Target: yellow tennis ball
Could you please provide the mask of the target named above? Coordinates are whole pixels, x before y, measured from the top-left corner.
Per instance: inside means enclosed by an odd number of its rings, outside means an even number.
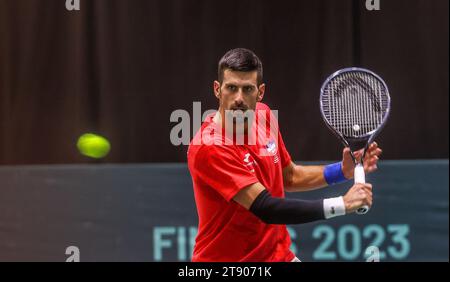
[[[77,148],[81,154],[93,158],[102,158],[106,156],[109,152],[111,148],[109,141],[105,138],[101,136],[91,133],[87,133],[80,136],[77,142]]]

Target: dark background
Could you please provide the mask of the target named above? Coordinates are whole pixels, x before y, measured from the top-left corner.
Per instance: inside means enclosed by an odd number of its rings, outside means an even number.
[[[319,89],[323,80],[338,68],[360,66],[371,69],[383,77],[391,90],[392,110],[390,120],[379,139],[386,159],[448,158],[448,33],[448,0],[381,0],[381,11],[366,11],[365,0],[253,1],[162,0],[156,1],[81,0],[81,11],[67,11],[63,0],[30,1],[22,0],[0,0],[0,164],[25,164],[91,162],[77,152],[75,144],[79,134],[93,132],[106,136],[112,142],[112,151],[102,162],[184,162],[187,146],[172,146],[168,137],[174,124],[168,120],[173,110],[182,109],[192,112],[192,101],[202,101],[202,110],[217,108],[212,91],[212,82],[216,77],[216,65],[221,56],[231,48],[244,47],[254,50],[263,62],[267,87],[265,102],[279,111],[281,128],[287,147],[295,160],[340,159],[340,144],[325,126],[320,116],[318,104]]]

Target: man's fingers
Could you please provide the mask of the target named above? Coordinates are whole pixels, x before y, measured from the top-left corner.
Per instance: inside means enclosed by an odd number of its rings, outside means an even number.
[[[365,192],[367,196],[372,197],[373,192],[370,190],[365,190]]]
[[[368,169],[368,172],[375,172],[373,171],[377,170],[377,165],[372,165],[374,166],[370,166]]]
[[[362,201],[363,203],[368,205],[371,206],[372,204],[373,195],[371,190],[364,189],[360,194],[362,197]],[[363,187],[366,188],[368,187]]]
[[[378,148],[377,148],[373,151],[372,155],[374,155],[378,156],[382,154],[382,149]]]
[[[379,148],[378,144],[375,142],[372,142],[370,145],[369,143],[368,150],[375,150]]]
[[[363,149],[359,150],[355,152],[354,151],[354,156],[357,161],[360,161],[362,157],[363,153]]]
[[[372,186],[369,182],[365,184],[355,184],[348,193],[353,199],[353,206],[355,210],[358,208],[362,207],[365,205],[371,207],[373,202]]]
[[[382,153],[383,152],[382,149],[378,148],[374,148],[376,149],[368,149],[366,152],[366,157],[369,156],[380,156]]]
[[[364,161],[364,168],[366,172],[372,172],[376,170],[377,169],[377,165],[379,158],[377,155],[372,155],[374,156],[367,157],[367,155]]]
[[[365,166],[365,171],[366,173],[370,173],[374,172],[377,168],[376,166],[367,166],[366,168]]]
[[[379,158],[378,156],[370,156],[372,157],[368,157],[364,160],[365,162],[366,163],[370,165],[372,164],[376,164],[378,162]]]
[[[367,188],[372,189],[372,187],[373,185],[369,183],[357,183],[359,184],[355,184],[354,187],[361,188]]]
[[[372,142],[369,147],[370,148],[377,148],[378,146],[379,145],[375,142]]]
[[[368,197],[366,202],[369,207],[371,207],[373,202],[373,201],[372,197]]]
[[[361,194],[361,204],[364,205],[368,205],[370,207],[372,204],[373,200],[372,195],[371,193],[363,192]]]
[[[379,158],[372,158],[370,159],[365,161],[364,165],[365,169],[372,169],[377,167],[378,159]]]
[[[373,186],[373,185],[369,183],[365,183],[364,186],[366,188],[372,190]]]
[[[361,187],[361,190],[367,191],[371,192],[372,190],[372,185],[368,183],[364,184],[361,184],[360,189]]]
[[[365,187],[363,188],[366,193],[370,193],[371,195],[372,191],[372,188],[370,187],[371,188],[367,187]]]
[[[364,198],[363,197],[363,202],[366,204],[371,204],[372,200],[372,195],[369,195],[367,192]]]

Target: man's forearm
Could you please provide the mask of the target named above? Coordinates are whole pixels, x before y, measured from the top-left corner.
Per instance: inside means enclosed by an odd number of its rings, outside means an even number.
[[[323,166],[306,166],[291,164],[283,170],[283,178],[286,192],[298,192],[314,190],[330,185],[332,185],[343,182],[348,180],[343,172],[342,163],[341,162]]]
[[[300,224],[331,218],[337,216],[346,215],[346,210],[343,197],[325,199],[323,200],[302,200],[272,197],[267,190],[263,190],[253,202],[249,210],[266,224]]]
[[[323,200],[310,201],[293,199],[279,198],[272,197],[268,191],[264,189],[258,196],[252,204],[249,210],[266,224],[300,224],[325,219],[325,216],[323,206]]]
[[[324,172],[325,166],[318,165],[310,166],[296,165],[292,163],[292,167],[286,171],[284,176],[285,180],[285,190],[289,192],[297,192],[308,191],[318,189],[324,187],[328,185],[324,177]]]

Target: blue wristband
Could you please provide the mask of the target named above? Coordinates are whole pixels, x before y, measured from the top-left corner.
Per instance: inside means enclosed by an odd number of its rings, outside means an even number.
[[[340,162],[336,163],[325,166],[324,173],[324,177],[328,185],[338,184],[347,180],[344,175],[342,169],[342,164],[343,163]]]

